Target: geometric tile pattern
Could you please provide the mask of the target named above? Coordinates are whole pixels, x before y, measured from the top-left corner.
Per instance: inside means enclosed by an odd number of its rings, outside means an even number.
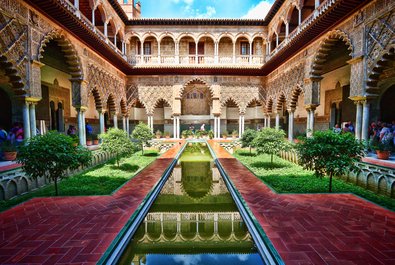
[[[35,198],[4,212],[0,213],[0,264],[95,264],[104,253],[110,244],[148,193],[159,180],[164,171],[170,164],[181,145],[177,145],[162,156],[128,182],[120,189],[112,195],[108,196],[49,197],[45,198]]]
[[[395,264],[395,213],[354,195],[348,194],[276,194],[246,168],[236,159],[232,157],[218,145],[210,142],[223,167],[238,190],[286,264]]]

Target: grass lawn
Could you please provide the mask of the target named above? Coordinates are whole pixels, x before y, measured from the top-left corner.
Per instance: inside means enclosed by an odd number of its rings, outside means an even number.
[[[259,178],[277,192],[280,193],[327,193],[329,188],[329,178],[318,178],[314,176],[313,172],[304,170],[301,166],[299,166],[275,156],[273,165],[270,164],[270,156],[265,154],[257,155],[253,153],[252,157],[247,150],[239,150],[233,155],[238,159],[247,167]],[[333,178],[333,193],[353,193],[366,199],[392,210],[395,210],[395,199],[376,194],[363,188],[339,179]]]
[[[158,155],[156,151],[145,151],[144,156],[139,151],[128,158],[122,159],[119,168],[116,165],[115,160],[111,160],[105,164],[97,166],[84,173],[82,173],[66,178],[60,182],[58,186],[59,190],[59,196],[107,195],[111,193],[134,176],[138,170],[140,170],[156,159]],[[40,197],[55,196],[55,191],[53,185],[49,185],[29,193],[7,201],[0,201],[0,212],[34,197]]]

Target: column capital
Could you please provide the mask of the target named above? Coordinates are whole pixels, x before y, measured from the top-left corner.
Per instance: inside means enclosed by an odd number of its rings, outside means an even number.
[[[41,68],[42,67],[46,65],[38,60],[31,60],[31,64],[34,66]]]
[[[40,101],[41,101],[42,98],[40,97],[26,97],[24,98],[27,103],[32,104],[36,104]]]
[[[318,105],[314,104],[307,104],[309,105],[305,105],[305,109],[308,111],[313,110],[311,111],[315,111],[315,109],[316,109]]]
[[[362,104],[365,100],[366,102],[367,98],[363,96],[352,96],[354,97],[350,97],[348,98],[354,102],[354,104]]]
[[[360,62],[364,59],[364,55],[361,55],[357,56],[347,61],[346,62],[351,65],[352,64],[354,64]]]
[[[84,112],[88,110],[88,107],[84,106],[74,106],[77,111]]]
[[[296,108],[288,108],[287,111],[293,113],[295,112]]]
[[[305,78],[304,81],[305,84],[309,84],[315,82],[319,82],[324,78],[321,76],[310,76],[309,78]]]

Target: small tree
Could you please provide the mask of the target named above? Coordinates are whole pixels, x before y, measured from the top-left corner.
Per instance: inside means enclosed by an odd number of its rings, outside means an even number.
[[[282,130],[277,130],[273,128],[265,128],[258,132],[257,131],[257,135],[253,141],[253,145],[255,146],[258,153],[265,153],[271,155],[271,165],[273,165],[273,156],[279,154],[280,151],[285,151],[291,148],[290,144],[285,138],[285,132]]]
[[[297,149],[299,156],[299,160],[305,169],[314,170],[316,176],[322,178],[326,173],[329,177],[329,192],[332,192],[332,180],[333,176],[338,175],[345,174],[352,170],[356,170],[355,162],[360,160],[364,153],[364,146],[360,141],[356,140],[352,134],[348,133],[342,134],[338,134],[329,130],[327,131],[315,131],[312,138],[303,138],[302,141],[297,144]]]
[[[148,141],[152,139],[153,137],[153,133],[152,133],[150,128],[145,124],[141,122],[135,127],[135,128],[132,133],[132,137],[138,141],[142,151],[142,154],[144,154],[144,144],[148,144]]]
[[[119,162],[121,158],[131,154],[135,152],[135,146],[131,141],[126,131],[116,128],[110,128],[106,133],[98,135],[102,142],[101,147],[104,151],[115,154],[116,162],[119,168]]]
[[[246,129],[242,135],[241,139],[242,147],[249,147],[250,155],[251,153],[251,147],[253,147],[253,141],[255,138],[257,134],[257,131],[252,129],[248,129],[250,128]]]
[[[28,140],[25,144],[20,146],[17,159],[23,166],[23,170],[29,175],[34,178],[43,176],[44,177],[54,181],[56,195],[58,195],[58,188],[57,184],[58,180],[63,178],[68,170],[72,170],[76,169],[80,166],[86,166],[90,164],[92,157],[91,152],[85,148],[80,146],[73,146],[74,141],[71,137],[52,131],[40,136],[36,136]]]

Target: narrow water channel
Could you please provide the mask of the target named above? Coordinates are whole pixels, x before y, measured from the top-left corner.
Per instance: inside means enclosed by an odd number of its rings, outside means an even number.
[[[240,264],[252,264],[256,265],[263,264],[262,260],[230,194],[207,148],[204,143],[194,143],[187,146],[168,180],[142,223],[139,227],[120,259],[119,264],[146,265],[193,265],[202,264],[206,265],[217,264],[235,265]]]

